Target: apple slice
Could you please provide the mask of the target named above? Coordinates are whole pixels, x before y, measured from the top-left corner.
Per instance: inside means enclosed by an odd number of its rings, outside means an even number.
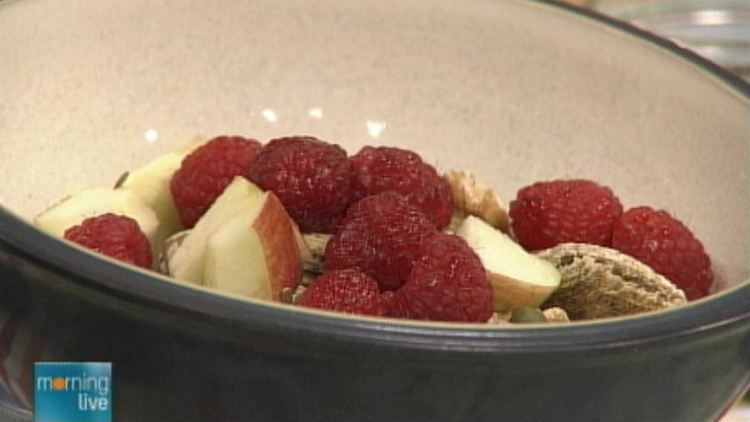
[[[230,221],[208,238],[204,274],[204,285],[223,291],[260,299],[281,301],[283,289],[293,289],[298,286],[302,275],[302,262],[294,224],[276,195],[271,192],[265,192],[258,206],[245,208]]]
[[[206,250],[208,239],[216,232],[246,209],[255,209],[266,200],[263,191],[243,177],[235,177],[184,239],[173,255],[169,257],[168,266],[171,276],[179,280],[196,284],[203,285]]]
[[[183,159],[183,155],[176,153],[168,153],[151,162],[127,175],[124,181],[118,189],[131,191],[137,195],[149,206],[153,209],[160,223],[153,246],[157,255],[161,254],[165,240],[170,236],[183,229],[178,211],[174,204],[170,189],[170,183],[172,176],[179,168]]]
[[[561,277],[556,268],[549,263],[529,253],[505,234],[489,225],[481,219],[474,216],[468,216],[457,230],[456,235],[462,237],[477,254],[486,270],[488,279],[493,288],[495,309],[499,311],[510,310],[522,307],[538,307],[559,285]]]
[[[65,232],[69,228],[80,224],[84,219],[107,213],[111,213],[127,216],[137,221],[141,229],[153,245],[158,232],[159,224],[158,218],[152,209],[135,193],[125,190],[101,188],[94,188],[81,191],[62,200],[36,217],[33,222],[36,227],[54,236],[63,237]]]
[[[156,255],[160,256],[163,251],[166,239],[184,228],[181,222],[180,216],[173,200],[170,188],[170,183],[173,175],[180,167],[184,158],[190,153],[207,141],[203,138],[195,138],[181,148],[163,155],[148,163],[142,167],[126,175],[122,183],[118,183],[117,189],[129,190],[141,197],[145,203],[153,209],[160,223],[152,246]]]

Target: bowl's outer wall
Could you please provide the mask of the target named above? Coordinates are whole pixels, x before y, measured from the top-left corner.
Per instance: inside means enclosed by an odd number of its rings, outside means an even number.
[[[615,187],[626,205],[646,203],[672,210],[693,226],[713,255],[725,280],[740,281],[746,275],[749,231],[747,183],[748,100],[682,59],[607,27],[539,5],[513,1],[379,1],[366,5],[343,1],[172,1],[86,2],[82,0],[6,0],[0,3],[0,74],[1,179],[17,182],[0,184],[1,202],[27,218],[67,192],[85,186],[110,184],[121,172],[191,139],[195,134],[239,133],[262,138],[304,132],[339,142],[353,152],[364,143],[395,144],[415,149],[442,167],[471,168],[509,199],[520,185],[540,179],[575,176],[593,178]],[[115,368],[114,390],[117,421],[293,420],[328,421],[513,420],[702,421],[716,419],[748,383],[748,326],[745,320],[704,327],[690,335],[636,346],[626,342],[595,350],[511,352],[406,349],[276,328],[271,323],[237,324],[155,304],[87,285],[96,278],[104,285],[122,281],[109,271],[78,275],[47,266],[0,241],[0,319],[13,321],[31,351],[25,358],[12,353],[6,365],[28,369],[32,360],[112,360]]]
[[[237,327],[206,319],[189,318],[158,308],[123,302],[103,293],[90,290],[58,272],[51,272],[6,250],[0,250],[0,278],[14,281],[0,283],[0,316],[13,318],[27,349],[16,365],[29,365],[33,360],[113,362],[113,400],[116,421],[198,422],[203,421],[520,421],[713,421],[742,393],[750,375],[747,323],[730,325],[647,345],[615,345],[603,350],[517,352],[513,353],[451,352],[411,350],[318,337],[305,332],[274,330],[272,326]],[[17,382],[29,398],[31,377],[27,372]]]

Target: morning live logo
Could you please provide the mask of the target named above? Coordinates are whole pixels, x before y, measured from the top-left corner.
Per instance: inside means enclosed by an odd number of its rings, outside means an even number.
[[[34,397],[34,422],[112,422],[112,391],[111,362],[38,362],[34,367],[35,392]]]

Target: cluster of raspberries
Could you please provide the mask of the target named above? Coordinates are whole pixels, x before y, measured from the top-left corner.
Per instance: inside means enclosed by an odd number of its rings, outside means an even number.
[[[361,199],[384,191],[395,191],[404,196],[408,202],[420,209],[438,228],[444,228],[450,221],[453,210],[453,200],[450,188],[431,165],[423,162],[418,155],[410,151],[389,147],[366,147],[351,157],[339,146],[311,137],[296,137],[276,138],[263,145],[256,140],[239,137],[216,137],[187,156],[171,181],[171,191],[184,226],[191,229],[235,176],[244,176],[264,190],[274,191],[302,232],[334,233],[349,207]]]
[[[299,300],[299,305],[362,315],[461,322],[485,322],[492,316],[493,292],[480,259],[462,238],[441,232],[450,222],[455,208],[449,184],[414,152],[392,147],[365,147],[351,157],[339,146],[311,137],[289,137],[274,139],[264,145],[253,139],[223,136],[214,138],[187,156],[171,181],[171,192],[184,226],[191,229],[236,176],[244,176],[265,190],[274,191],[302,232],[333,234],[325,250],[324,273],[315,279]],[[641,206],[625,211],[616,195],[609,188],[587,180],[558,180],[532,184],[521,189],[510,205],[511,228],[516,240],[530,252],[569,242],[586,243],[615,248],[647,264],[685,291],[689,300],[707,296],[714,279],[710,261],[701,244],[684,224],[664,211]],[[65,238],[120,260],[146,268],[152,267],[151,246],[135,221],[127,217],[107,214],[86,220],[65,232]]]
[[[484,322],[492,315],[492,291],[479,258],[463,240],[440,232],[451,220],[454,208],[452,193],[449,184],[415,152],[391,147],[365,147],[351,157],[339,146],[311,137],[289,137],[274,139],[262,145],[258,141],[236,137],[220,137],[212,140],[188,156],[171,180],[171,191],[185,227],[192,227],[235,176],[244,176],[261,188],[275,193],[301,231],[333,234],[325,253],[325,272],[315,280],[300,301],[300,305],[368,315],[451,321]]]
[[[325,248],[325,272],[313,282],[299,300],[301,305],[349,313],[440,321],[467,322],[485,322],[491,317],[493,310],[492,288],[487,279],[485,270],[478,256],[461,238],[438,231],[433,223],[420,209],[408,202],[404,196],[393,191],[386,191],[363,198],[352,206],[342,220],[338,229]]]

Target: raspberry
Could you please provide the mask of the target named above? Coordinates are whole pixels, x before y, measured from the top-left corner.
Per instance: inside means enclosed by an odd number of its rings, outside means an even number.
[[[510,211],[512,230],[520,244],[529,250],[537,250],[549,248],[561,243],[572,242],[611,246],[612,223],[622,214],[622,206],[619,200],[610,189],[587,180],[556,180],[558,181],[540,182],[523,188],[518,192],[517,197],[510,205]]]
[[[328,243],[325,252],[325,266],[326,270],[357,268],[376,279],[382,291],[396,289],[405,281],[411,271],[413,263],[418,256],[419,246],[424,239],[436,232],[435,226],[421,211],[407,202],[400,194],[393,192],[385,192],[362,199],[351,207],[342,221],[338,230]]]
[[[649,207],[635,207],[625,212],[613,225],[612,245],[615,249],[632,256],[646,264],[684,290],[688,299],[692,300],[707,296],[714,277],[711,268],[711,263],[701,243],[684,224],[663,210],[655,210]]]
[[[380,294],[377,282],[371,277],[355,269],[328,271],[316,278],[300,298],[298,304],[303,306],[354,314],[377,316],[383,316],[385,312],[384,303]]]
[[[493,310],[493,290],[486,277],[486,272],[479,258],[473,250],[459,237],[442,233],[437,233],[422,243],[420,257],[415,263],[406,283],[395,294],[395,303],[389,312],[398,317],[439,321],[470,322],[484,323],[491,317]]]
[[[384,312],[384,316],[388,316],[395,317],[399,314],[396,304],[395,294],[393,290],[390,290],[382,292],[381,297],[383,304]]]
[[[272,140],[262,148],[255,163],[250,168],[250,179],[265,190],[272,190],[280,199],[303,233],[315,232],[333,233],[339,221],[343,216],[349,203],[351,168],[345,151],[337,145],[330,144],[312,137],[286,137]]]
[[[170,187],[174,202],[179,212],[183,225],[187,228],[192,228],[201,217],[236,176],[245,175],[249,167],[255,159],[261,146],[258,141],[235,136],[231,137],[223,136],[214,138],[191,153],[183,160],[181,166],[172,177]]]
[[[147,269],[152,269],[152,250],[148,239],[141,230],[137,222],[129,217],[109,213],[85,219],[81,224],[67,229],[64,234],[64,238],[92,250],[118,260]]]
[[[424,163],[419,155],[411,151],[392,147],[376,147],[366,146],[355,155],[350,158],[353,172],[352,191],[353,201],[358,200],[367,196],[390,190],[399,192],[412,204],[421,210],[431,219],[438,229],[442,229],[450,223],[454,208],[452,192],[448,183],[441,177],[431,165]]]

